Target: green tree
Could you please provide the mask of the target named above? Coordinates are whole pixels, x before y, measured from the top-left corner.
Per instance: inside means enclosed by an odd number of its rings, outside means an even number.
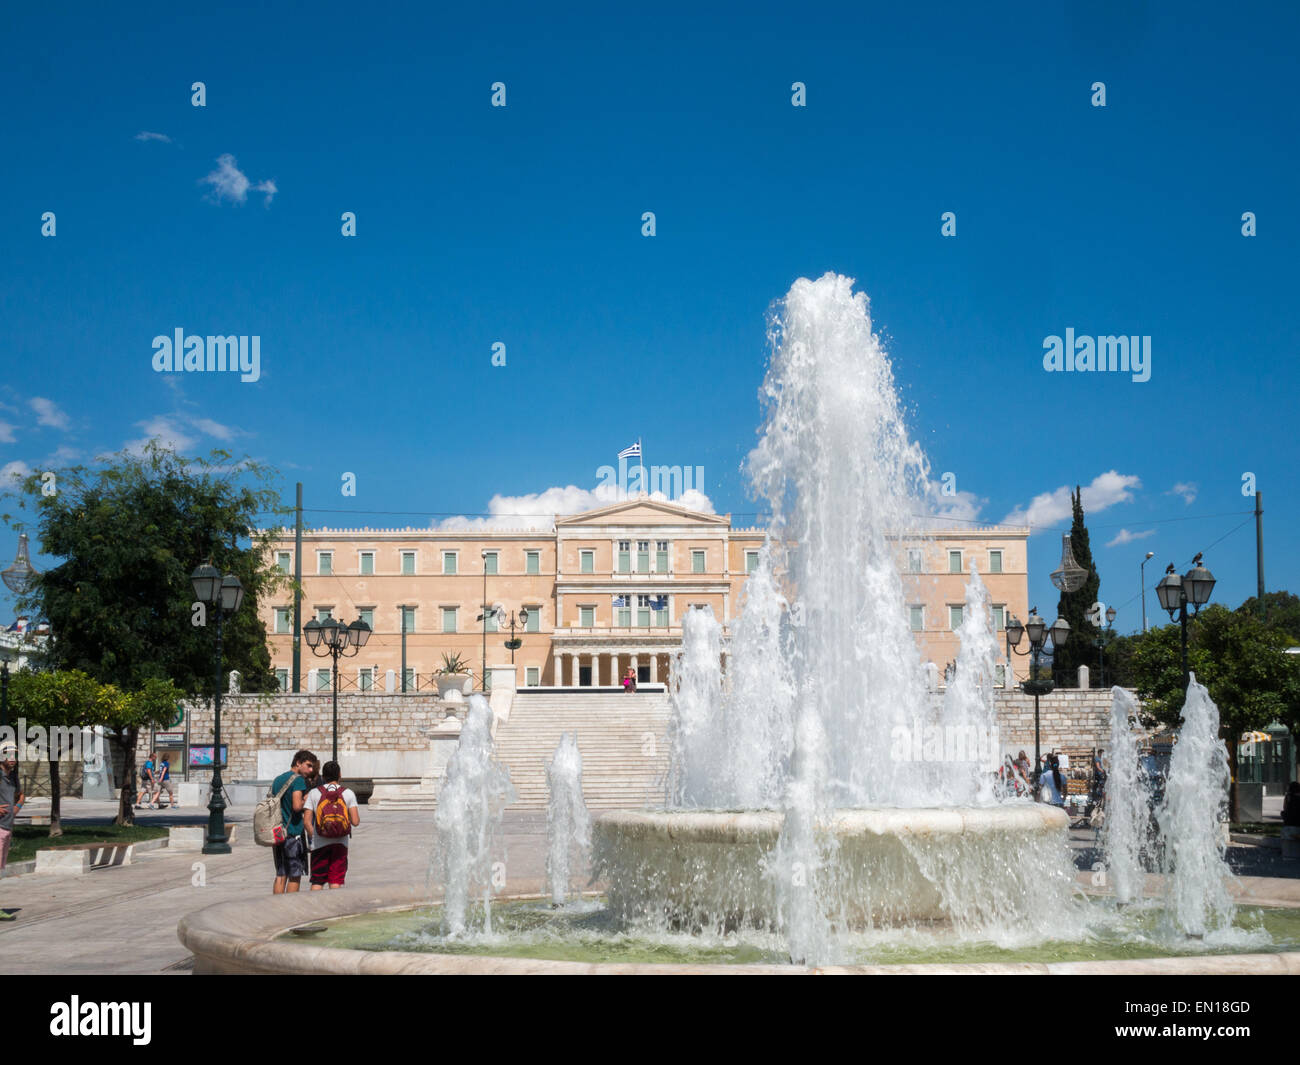
[[[1085,524],[1079,486],[1071,495],[1073,517],[1070,535],[1072,552],[1076,561],[1087,573],[1087,578],[1077,591],[1060,593],[1057,612],[1070,624],[1070,634],[1063,646],[1056,648],[1054,655],[1054,670],[1067,686],[1074,686],[1079,665],[1088,665],[1091,672],[1098,669],[1098,653],[1095,643],[1098,633],[1097,627],[1086,619],[1087,612],[1098,599],[1100,580],[1090,551],[1089,534]]]
[[[157,727],[165,725],[182,693],[169,682],[153,679],[147,681],[140,692],[127,695],[111,684],[102,684],[83,671],[32,672],[24,670],[14,675],[10,683],[10,697],[12,708],[28,727],[37,725],[47,731],[51,789],[51,820],[49,836],[61,836],[61,789],[58,741],[53,730],[78,730],[102,725],[119,733],[119,742],[127,742],[127,780],[123,782],[123,803],[119,808],[118,823],[133,824],[133,751],[140,724]],[[122,820],[123,808],[131,815]]]
[[[1277,718],[1295,732],[1300,723],[1300,657],[1284,653],[1291,642],[1285,634],[1270,629],[1255,615],[1217,605],[1204,608],[1189,627],[1188,668],[1208,690],[1220,713],[1220,736],[1227,745],[1234,786],[1231,798],[1231,818],[1237,817],[1236,787],[1238,743],[1243,732],[1260,729]],[[1177,728],[1185,697],[1179,625],[1167,625],[1138,636],[1131,658],[1133,679],[1145,713],[1154,721]]]
[[[1286,591],[1266,592],[1263,598],[1263,608],[1262,619],[1268,628],[1282,633],[1290,638],[1292,646],[1300,645],[1300,598]],[[1258,597],[1251,597],[1241,604],[1237,611],[1244,614],[1260,616],[1260,601]]]

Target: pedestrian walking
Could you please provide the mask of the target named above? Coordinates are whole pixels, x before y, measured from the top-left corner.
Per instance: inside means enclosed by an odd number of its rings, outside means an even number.
[[[158,803],[158,808],[162,810],[161,798],[164,791],[167,795],[170,809],[176,807],[176,799],[173,784],[170,777],[170,770],[169,755],[163,754],[155,770]]]
[[[358,801],[353,790],[342,786],[340,765],[335,761],[327,761],[321,768],[320,783],[308,793],[305,802],[307,831],[310,850],[310,891],[322,890],[327,884],[330,889],[342,888],[348,867],[349,845],[352,831],[359,823]]]
[[[149,808],[151,800],[150,796],[155,784],[156,752],[151,752],[145,761],[141,769],[141,792],[139,797],[141,801],[137,803],[136,808]]]
[[[314,774],[317,758],[311,751],[303,749],[294,754],[290,770],[276,777],[271,786],[271,794],[281,794],[282,819],[285,835],[285,840],[272,846],[276,877],[273,884],[273,894],[299,892],[301,877],[307,874],[308,866],[303,813],[307,791],[305,777]]]
[[[17,746],[12,744],[5,744],[0,749],[0,874],[5,869],[9,852],[16,815],[25,802],[17,767]],[[15,914],[0,908],[0,920],[15,920]]]

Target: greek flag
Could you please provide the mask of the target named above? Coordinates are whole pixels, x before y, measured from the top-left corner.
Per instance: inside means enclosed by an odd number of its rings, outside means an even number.
[[[667,609],[668,603],[668,599],[666,595],[660,595],[651,598],[650,603],[651,607],[655,610],[660,611]]]
[[[635,443],[617,454],[619,459],[634,457],[640,458],[642,454],[640,439]]]
[[[630,597],[625,595],[613,596],[613,606],[616,608],[625,608],[630,606]]]

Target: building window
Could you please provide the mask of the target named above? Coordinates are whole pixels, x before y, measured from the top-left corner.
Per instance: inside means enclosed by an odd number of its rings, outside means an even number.
[[[706,559],[706,554],[704,550],[692,550],[691,554],[692,560],[692,573],[699,574],[705,573]]]
[[[401,551],[401,575],[415,575],[416,571],[416,551]],[[454,564],[452,571],[454,573]]]
[[[496,633],[499,631],[498,626],[497,615],[494,608],[486,608],[482,619],[485,633]]]
[[[954,631],[959,629],[963,620],[963,606],[959,605],[949,605],[950,629]]]
[[[317,575],[332,575],[332,551],[317,551],[318,564]]]
[[[665,627],[669,625],[668,595],[663,595],[652,598],[652,607],[655,626]]]
[[[444,551],[442,554],[442,571],[443,575],[456,575],[458,571],[458,553],[455,551]]]
[[[374,684],[374,667],[361,667],[358,671],[358,688],[362,691],[369,691],[373,690]]]
[[[359,556],[359,574],[365,576],[369,576],[374,574],[374,551],[362,551]]]
[[[411,692],[416,690],[416,671],[413,667],[409,667],[404,671],[405,691]]]
[[[752,574],[758,567],[759,551],[745,551],[745,570],[746,574]]]
[[[1005,630],[1005,605],[1000,604],[996,604],[991,606],[991,611],[994,629],[997,633]]]
[[[657,573],[667,573],[669,570],[669,545],[668,541],[656,541],[656,557],[655,568]]]
[[[291,632],[291,618],[290,620],[291,608],[275,608],[275,618],[274,631],[278,634],[282,634]]]
[[[540,627],[541,605],[528,605],[526,608],[528,612],[528,616],[524,630],[525,632],[536,633],[541,631]]]
[[[631,596],[615,596],[612,601],[615,614],[615,626],[626,628],[631,626]]]
[[[491,576],[499,575],[499,553],[496,551],[489,551],[484,554],[484,574]]]
[[[637,626],[649,628],[651,621],[651,596],[644,594],[637,595]]]
[[[908,573],[921,573],[923,570],[923,553],[921,549],[909,549],[907,553],[908,569]]]
[[[619,573],[626,574],[630,572],[630,541],[618,541],[617,568]]]
[[[645,573],[649,572],[649,541],[637,541],[637,573]]]
[[[540,685],[540,668],[535,666],[526,667],[525,682],[525,686],[530,687],[536,687]]]
[[[909,608],[909,620],[911,631],[916,632],[920,632],[924,630],[924,607],[921,605],[911,605]]]
[[[316,613],[316,620],[322,623],[332,618],[332,607],[326,608],[317,608]]]
[[[401,630],[408,634],[415,632],[416,626],[416,607],[412,606],[404,606],[400,608]]]
[[[584,574],[590,574],[594,573],[594,550],[582,550],[580,553],[580,572]]]
[[[989,550],[989,568],[988,572],[991,574],[999,574],[1003,572],[1003,552],[1000,550]]]
[[[326,668],[318,668],[316,671],[316,691],[329,691],[331,688],[331,671]]]
[[[595,608],[592,606],[579,606],[579,626],[583,628],[590,628],[594,627],[594,612]]]
[[[540,572],[540,551],[526,551],[526,575],[538,575]]]
[[[1000,687],[1006,687],[1006,664],[996,664],[994,668],[995,670],[995,686]]]
[[[457,614],[458,608],[454,607],[444,607],[441,609],[442,617],[442,633],[455,633],[457,630]]]
[[[962,561],[962,550],[948,550],[949,574],[962,574],[964,571]]]
[[[368,626],[373,632],[374,628],[374,608],[363,608],[358,611],[360,620]]]
[[[278,690],[285,693],[289,690],[290,678],[288,669],[278,668],[275,671]]]
[[[277,565],[281,573],[287,574],[291,573],[292,554],[286,551],[277,553]]]

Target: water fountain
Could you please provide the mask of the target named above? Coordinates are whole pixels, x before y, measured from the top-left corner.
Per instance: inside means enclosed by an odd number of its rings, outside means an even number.
[[[1135,698],[1122,688],[1114,687],[1112,691],[1104,819],[1099,839],[1105,873],[1111,884],[1116,901],[1125,904],[1141,899],[1145,877],[1143,854],[1147,846],[1149,818],[1150,788],[1140,760],[1137,738],[1139,706]]]
[[[1230,781],[1229,761],[1225,745],[1219,737],[1219,713],[1207,691],[1192,675],[1181,715],[1182,725],[1173,751],[1163,799],[1156,817],[1165,840],[1165,914],[1168,925],[1181,934],[1200,937],[1231,926],[1234,905],[1224,883],[1231,873],[1224,856],[1226,841],[1219,827]]]
[[[996,805],[988,758],[919,755],[895,739],[931,728],[977,737],[992,732],[993,663],[997,653],[983,585],[973,572],[956,687],[937,709],[926,691],[896,558],[902,538],[916,535],[927,477],[926,461],[905,430],[888,360],[872,330],[865,296],[846,278],[829,274],[816,281],[798,280],[770,322],[772,356],[763,387],[765,421],[748,465],[754,488],[773,516],[731,642],[727,686],[718,677],[718,625],[707,613],[683,619],[683,655],[674,695],[674,774],[670,810],[605,814],[595,824],[595,866],[609,882],[610,906],[626,921],[644,926],[724,930],[749,923],[785,935],[794,960],[825,961],[836,956],[835,935],[846,930],[930,921],[1045,934],[1067,908],[1072,878],[1062,842],[1067,820],[1060,811],[1028,803]]]
[[[581,857],[590,849],[590,823],[582,792],[582,759],[575,735],[567,732],[563,734],[547,767],[548,797],[548,840],[546,869],[552,904],[558,907],[564,905],[569,889],[571,860],[576,850]]]
[[[492,733],[492,712],[488,701],[477,693],[469,698],[468,712],[457,749],[448,761],[445,781],[435,814],[436,838],[429,876],[444,887],[443,919],[447,932],[455,937],[467,932],[467,915],[471,893],[481,891],[484,915],[484,931],[491,932],[492,858],[504,808],[515,798],[508,771],[495,760]]]

